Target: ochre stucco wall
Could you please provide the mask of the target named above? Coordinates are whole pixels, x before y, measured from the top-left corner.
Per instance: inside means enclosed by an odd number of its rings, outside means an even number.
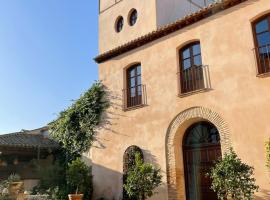
[[[270,178],[265,165],[266,161],[264,145],[270,134],[269,118],[270,108],[270,77],[260,78],[256,77],[256,65],[253,52],[254,45],[251,25],[251,21],[263,13],[270,12],[270,5],[269,0],[250,0],[241,4],[210,17],[149,44],[100,64],[99,69],[100,80],[107,86],[112,96],[112,105],[107,115],[111,125],[99,132],[97,141],[91,151],[91,156],[93,167],[95,193],[94,197],[107,197],[111,199],[120,197],[122,192],[122,172],[124,151],[131,145],[136,145],[143,149],[147,161],[159,165],[163,172],[164,185],[159,189],[159,193],[151,199],[164,200],[168,198],[166,182],[167,182],[166,172],[167,168],[165,147],[166,135],[169,125],[178,114],[192,107],[204,107],[216,112],[228,125],[231,144],[241,159],[250,165],[254,166],[257,183],[260,187],[260,192],[256,194],[256,199],[269,199]],[[209,67],[212,90],[188,96],[182,98],[178,97],[178,79],[176,74],[179,67],[177,49],[193,39],[200,40],[201,46],[203,63]],[[122,102],[122,90],[124,86],[124,68],[135,62],[141,62],[142,68],[142,83],[147,86],[148,106],[138,109],[125,112],[121,110]],[[181,141],[176,141],[174,145],[181,150]],[[176,160],[182,160],[176,156]],[[184,166],[176,166],[180,169]]]
[[[101,53],[105,52],[136,38],[156,29],[157,25],[156,24],[156,0],[139,1],[135,0],[123,0],[115,4],[109,9],[106,10],[99,15],[99,52]],[[138,18],[136,23],[133,27],[128,24],[128,17],[130,12],[134,7],[138,12]],[[121,15],[124,19],[124,23],[123,30],[118,33],[115,30],[115,25],[116,19]],[[102,0],[102,5],[106,4],[110,5],[110,0]]]

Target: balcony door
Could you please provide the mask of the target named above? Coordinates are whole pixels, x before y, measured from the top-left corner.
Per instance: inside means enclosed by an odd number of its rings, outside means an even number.
[[[270,14],[268,14],[268,15],[261,18],[254,23],[253,24],[253,29],[255,40],[255,49],[258,65],[258,74],[262,74],[270,72]]]
[[[141,66],[142,65],[138,64],[131,67],[127,70],[127,107],[132,107],[137,106],[142,104],[142,93],[141,74]]]
[[[181,93],[186,93],[198,90],[204,88],[204,79],[202,63],[201,54],[201,49],[199,41],[194,43],[188,44],[188,45],[181,49],[180,50],[179,55],[180,53],[180,75]]]
[[[211,189],[211,179],[208,177],[206,175],[214,165],[214,161],[221,157],[221,150],[220,139],[218,131],[216,127],[210,123],[206,122],[200,122],[193,125],[186,131],[183,143],[184,166],[185,172],[186,200],[217,200],[217,194]]]

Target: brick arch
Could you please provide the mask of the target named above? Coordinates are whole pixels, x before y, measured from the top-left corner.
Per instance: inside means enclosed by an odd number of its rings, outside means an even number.
[[[185,184],[183,160],[181,160],[182,154],[181,149],[179,145],[182,145],[182,140],[186,129],[192,124],[199,121],[208,121],[215,125],[219,132],[221,140],[221,144],[222,152],[224,153],[228,151],[231,145],[228,126],[225,121],[221,118],[219,114],[207,108],[201,107],[194,107],[186,110],[177,115],[171,123],[167,131],[166,140],[166,149],[167,173],[168,195],[168,200],[185,200]]]

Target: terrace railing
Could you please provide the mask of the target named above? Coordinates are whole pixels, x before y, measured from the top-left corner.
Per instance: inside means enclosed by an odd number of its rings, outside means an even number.
[[[268,73],[270,73],[270,44],[268,44],[266,45],[254,48],[253,50],[256,58],[257,64],[257,75],[262,75]]]
[[[184,95],[198,91],[203,90],[210,89],[211,86],[210,81],[209,69],[207,65],[202,65],[200,66],[193,66],[184,70],[180,71],[182,72],[177,73],[180,78],[180,96],[183,95]]]
[[[126,110],[138,107],[143,106],[147,104],[147,100],[146,87],[145,85],[139,85],[125,89],[123,89],[123,110]]]

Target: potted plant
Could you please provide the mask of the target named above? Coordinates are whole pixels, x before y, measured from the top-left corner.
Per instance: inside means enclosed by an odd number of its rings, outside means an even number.
[[[82,200],[84,195],[83,192],[85,192],[85,186],[89,180],[87,179],[91,179],[91,168],[86,165],[80,158],[77,158],[77,159],[68,164],[68,168],[66,174],[67,183],[72,192],[73,190],[74,192],[74,193],[68,195],[69,199],[70,200]]]
[[[9,193],[12,197],[16,197],[21,193],[23,192],[23,182],[21,181],[21,177],[17,174],[11,174],[8,178],[7,183],[8,181],[9,187]]]

